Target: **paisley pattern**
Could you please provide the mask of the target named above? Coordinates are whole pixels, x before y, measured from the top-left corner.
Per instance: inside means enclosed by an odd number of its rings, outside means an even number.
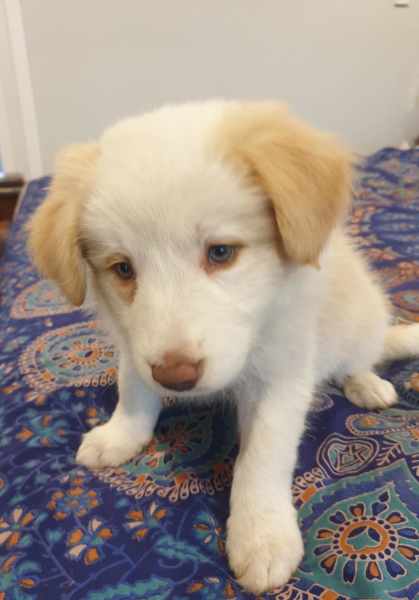
[[[117,364],[115,358],[115,351],[100,330],[96,322],[92,321],[88,323],[79,323],[48,331],[34,340],[20,356],[19,363],[21,373],[30,387],[48,393],[60,387],[79,386],[105,386],[115,381]]]
[[[139,456],[122,468],[110,468],[102,469],[97,472],[97,477],[130,496],[140,498],[153,494],[166,498],[172,502],[187,498],[191,494],[211,495],[230,487],[236,439],[235,422],[231,409],[222,411],[218,405],[201,409],[195,409],[192,414],[177,414],[170,416],[168,410],[166,420],[156,428],[155,437]]]
[[[401,461],[396,461],[384,474],[381,469],[373,469],[361,475],[348,477],[341,483],[334,483],[318,494],[313,501],[300,509],[304,529],[309,532],[306,542],[306,555],[300,570],[308,578],[316,579],[320,570],[326,576],[333,576],[335,593],[352,593],[354,598],[393,598],[393,592],[403,592],[407,598],[416,598],[411,593],[418,590],[417,567],[416,563],[419,556],[419,538],[418,495],[411,492],[418,484]]]
[[[89,471],[74,464],[74,456],[82,434],[108,418],[116,405],[116,354],[100,327],[85,314],[68,306],[53,284],[40,280],[25,253],[26,220],[44,197],[50,180],[44,178],[30,183],[14,223],[0,267],[0,600],[63,599],[71,600],[186,599],[249,599],[253,596],[242,590],[229,570],[225,552],[225,532],[232,472],[237,450],[234,408],[224,404],[188,406],[167,400],[152,442],[133,461],[119,468]],[[292,490],[306,544],[305,558],[290,582],[265,597],[280,600],[373,600],[412,599],[419,597],[418,565],[419,539],[419,359],[386,365],[382,373],[399,389],[400,405],[384,412],[361,410],[349,404],[338,387],[328,384],[317,393],[301,448]],[[353,211],[347,226],[361,248],[377,270],[396,307],[396,317],[403,321],[419,321],[419,152],[385,149],[368,158],[360,167]]]
[[[336,476],[344,476],[362,471],[375,457],[378,451],[378,445],[374,440],[370,440],[358,437],[356,439],[336,434],[330,434],[321,445],[317,454],[317,461],[320,466],[324,466],[325,470]]]
[[[56,314],[61,314],[75,311],[74,307],[68,304],[55,285],[47,280],[42,280],[35,283],[22,291],[17,297],[10,314],[13,319],[24,319],[38,317],[43,317]]]

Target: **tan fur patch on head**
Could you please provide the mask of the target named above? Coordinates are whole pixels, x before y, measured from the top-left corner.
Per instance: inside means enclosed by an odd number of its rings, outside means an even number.
[[[272,203],[279,232],[286,256],[296,263],[318,265],[319,256],[332,230],[342,218],[349,206],[351,179],[351,156],[331,137],[317,131],[289,115],[285,107],[274,103],[257,102],[253,103],[233,104],[228,109],[216,136],[216,151],[253,185],[258,185],[264,190]]]
[[[71,303],[77,306],[81,305],[85,297],[86,285],[85,267],[80,248],[80,216],[83,205],[92,189],[96,163],[100,148],[95,144],[81,144],[71,146],[64,150],[58,158],[51,187],[45,200],[33,216],[29,224],[29,234],[28,245],[35,264],[42,275],[55,281]]]
[[[123,301],[129,304],[133,303],[137,289],[137,276],[132,266],[133,277],[124,279],[119,276],[116,270],[118,264],[127,262],[131,265],[130,259],[126,256],[118,252],[109,254],[109,249],[104,245],[88,238],[84,236],[82,243],[83,255],[89,265],[94,276],[94,282],[103,292],[110,287],[114,290]]]
[[[128,304],[132,304],[134,300],[136,294],[137,288],[137,283],[135,279],[126,281],[121,280],[114,274],[112,275],[113,283],[114,287],[122,300]]]

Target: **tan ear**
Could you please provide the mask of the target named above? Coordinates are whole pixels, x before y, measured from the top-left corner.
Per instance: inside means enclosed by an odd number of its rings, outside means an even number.
[[[278,104],[258,102],[233,106],[222,126],[221,145],[225,157],[241,167],[252,182],[262,187],[272,203],[278,228],[286,256],[292,261],[302,264],[318,265],[319,256],[332,230],[345,213],[350,201],[351,171],[351,156],[331,137],[315,130],[289,115],[285,108]]]
[[[86,286],[85,267],[80,248],[80,216],[82,208],[92,188],[96,162],[99,151],[97,144],[81,144],[67,147],[58,157],[55,172],[50,189],[45,200],[35,213],[29,224],[29,234],[28,245],[36,267],[46,277],[55,281],[69,301],[79,307],[84,301]]]

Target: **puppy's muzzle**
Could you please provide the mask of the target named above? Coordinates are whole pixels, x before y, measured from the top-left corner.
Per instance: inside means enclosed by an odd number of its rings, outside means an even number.
[[[165,354],[162,364],[151,366],[152,377],[159,384],[167,389],[175,391],[188,391],[194,388],[202,375],[203,369],[203,360],[193,361],[181,353],[173,352]]]

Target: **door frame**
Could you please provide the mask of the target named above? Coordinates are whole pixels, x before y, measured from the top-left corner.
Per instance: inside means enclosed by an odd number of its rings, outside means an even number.
[[[0,146],[3,166],[6,172],[18,172],[22,174],[28,179],[41,176],[43,172],[37,116],[34,96],[22,13],[21,0],[0,0],[0,18],[3,22],[2,63],[0,71]]]

